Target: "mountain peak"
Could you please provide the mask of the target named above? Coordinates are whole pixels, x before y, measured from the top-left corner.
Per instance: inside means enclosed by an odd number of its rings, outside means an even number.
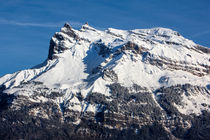
[[[55,33],[51,39],[50,44],[48,58],[44,63],[35,68],[20,71],[0,77],[0,109],[1,115],[0,122],[4,124],[0,126],[7,126],[9,123],[18,133],[22,129],[27,130],[25,126],[30,123],[36,126],[33,129],[29,128],[28,133],[32,130],[54,130],[56,125],[55,134],[58,130],[62,131],[61,135],[65,134],[73,136],[81,135],[85,137],[90,135],[96,137],[91,139],[110,139],[119,139],[111,136],[117,136],[123,134],[129,135],[126,139],[133,137],[140,138],[146,130],[154,130],[159,137],[159,127],[164,140],[168,135],[169,139],[186,139],[185,134],[192,135],[197,131],[202,132],[201,136],[206,133],[210,121],[202,121],[209,117],[210,105],[209,82],[210,68],[209,49],[196,44],[192,41],[185,38],[173,30],[164,28],[141,29],[129,30],[122,30],[110,28],[104,31],[98,30],[86,24],[79,30],[73,29],[69,24],[65,24],[60,31]],[[10,132],[11,126],[8,127],[4,134]],[[44,125],[40,126],[40,119]],[[65,130],[59,130],[65,128]]]
[[[68,29],[72,29],[72,28],[68,22],[67,21],[64,25],[64,27]]]
[[[71,27],[69,23],[65,23],[60,32],[56,32],[52,38],[51,38],[48,56],[48,60],[55,60],[66,57],[71,61],[69,57],[80,57],[85,60],[81,62],[83,66],[88,68],[88,71],[92,71],[103,64],[91,62],[94,57],[103,62],[105,66],[105,64],[107,57],[112,58],[118,54],[129,56],[137,61],[141,61],[142,65],[149,65],[157,67],[157,71],[160,71],[161,69],[168,70],[181,70],[200,77],[205,76],[209,74],[209,59],[208,52],[209,49],[196,44],[190,40],[186,39],[177,32],[170,29],[164,28],[141,29],[129,30],[122,30],[111,28],[107,30],[103,31],[97,30],[87,24],[83,25],[80,30],[76,30]],[[157,78],[156,82],[152,83],[138,83],[146,87],[163,86],[157,82],[160,80]],[[134,78],[130,82],[126,82],[129,87],[133,81],[140,81]],[[178,84],[178,82],[172,80],[167,84]],[[68,57],[64,55],[66,52],[70,53]],[[154,71],[152,70],[143,71],[143,73],[148,73],[148,71]],[[125,81],[119,79],[120,82],[124,83]],[[158,74],[158,77],[160,78],[162,74]],[[93,51],[92,48],[94,48],[98,51]],[[199,84],[201,80],[197,80]],[[94,65],[92,66],[85,66],[87,65]],[[190,80],[190,76],[189,78],[186,82]],[[105,55],[106,57],[100,57]],[[130,60],[127,57],[126,60]],[[88,63],[83,63],[87,61],[87,59]],[[184,66],[184,64],[188,66]]]
[[[64,45],[65,41],[69,40],[71,43],[70,38],[74,40],[79,40],[79,36],[76,33],[74,29],[73,30],[69,23],[65,23],[64,25],[65,26],[61,28],[60,32],[56,32],[52,38],[51,37],[49,51],[48,55],[48,59],[52,60],[53,59],[58,57],[55,55],[63,52],[68,49],[69,49],[65,44]]]
[[[88,24],[88,22],[86,22],[83,26],[82,24],[82,29],[81,27],[80,31],[88,31],[86,30],[92,31],[96,31],[96,29]]]
[[[85,25],[89,25],[87,21],[85,24]]]
[[[137,61],[141,66],[144,65],[148,67],[148,69],[142,69],[142,75],[150,74],[156,73],[156,82],[143,82],[131,74],[130,76],[128,75],[119,76],[124,78],[118,78],[119,82],[124,83],[129,87],[133,81],[145,87],[159,87],[164,85],[158,82],[160,77],[164,75],[167,72],[171,73],[170,77],[177,77],[170,72],[176,70],[178,75],[178,70],[192,74],[194,78],[206,76],[209,74],[209,63],[208,49],[199,45],[198,45],[182,36],[175,31],[165,28],[140,29],[130,30],[122,30],[110,28],[104,31],[97,30],[87,24],[83,25],[80,30],[75,30],[67,23],[61,28],[60,32],[56,32],[51,39],[50,44],[48,58],[50,60],[62,60],[59,58],[65,59],[71,63],[72,70],[76,72],[81,71],[80,75],[87,75],[83,72],[89,72],[94,71],[103,65],[113,65],[107,62],[113,63],[114,59],[118,59],[114,57],[120,57],[119,61],[126,62],[123,67],[131,63],[129,58],[131,57],[133,61]],[[85,69],[76,70],[77,66],[74,62],[77,58],[82,60],[77,60]],[[169,85],[178,84],[178,82],[172,78],[166,83]],[[189,76],[188,78],[184,79],[185,83],[190,82],[192,77]],[[55,76],[53,81],[50,83],[56,82],[57,79],[63,80],[64,79]],[[123,80],[127,76],[131,77],[127,81]],[[198,84],[202,84],[201,80],[196,80]],[[84,79],[87,77],[80,77],[79,79]],[[97,60],[99,62],[94,62],[93,60]],[[65,67],[68,65],[64,65],[61,67]],[[132,70],[136,70],[134,66]],[[10,83],[9,80],[5,83]],[[206,81],[205,77],[203,81]],[[68,80],[64,81],[68,83]],[[155,72],[160,71],[159,73]]]

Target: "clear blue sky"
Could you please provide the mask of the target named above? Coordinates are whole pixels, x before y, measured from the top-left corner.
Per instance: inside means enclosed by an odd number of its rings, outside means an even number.
[[[156,27],[163,27],[170,28],[179,32],[185,37],[190,39],[199,44],[210,47],[210,0],[0,0],[0,58],[1,62],[0,67],[0,76],[23,69],[29,68],[44,61],[47,57],[49,44],[50,39],[54,32],[59,31],[60,27],[66,22],[70,22],[75,28],[78,28],[87,21],[90,25],[100,29],[104,29],[110,27],[122,29],[147,28]]]

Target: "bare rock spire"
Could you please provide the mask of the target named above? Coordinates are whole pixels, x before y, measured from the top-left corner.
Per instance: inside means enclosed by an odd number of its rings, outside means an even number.
[[[72,29],[72,28],[68,22],[67,21],[64,25],[64,27],[68,29]]]

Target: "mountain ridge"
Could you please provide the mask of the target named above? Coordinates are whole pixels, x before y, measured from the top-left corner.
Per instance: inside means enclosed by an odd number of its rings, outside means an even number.
[[[49,52],[48,57],[49,60],[52,60],[52,57],[58,55],[68,49],[67,45],[61,43],[71,42],[71,38],[72,39],[76,41],[79,39],[86,41],[89,40],[82,37],[79,38],[76,32],[78,32],[77,30],[72,29],[70,25],[69,24],[65,24],[63,28],[62,27],[61,32],[57,32],[52,38],[50,42]],[[141,59],[144,61],[148,61],[147,56],[148,55],[154,55],[149,52],[145,51],[150,49],[140,46],[140,48],[137,47],[139,47],[135,41],[129,41],[129,39],[128,38],[128,43],[127,45],[125,40],[124,44],[128,46],[127,49],[125,45],[124,49],[122,46],[122,49],[126,50],[131,49],[129,50],[140,51],[135,53],[143,53],[141,49],[145,50],[144,51],[144,54],[140,54],[144,56],[145,57]],[[165,35],[167,31],[168,32],[175,35],[176,36],[181,36],[178,32],[163,28],[152,28],[150,32],[150,29],[142,30],[147,33],[152,34],[153,37],[155,35],[154,34],[158,36],[162,36],[170,38],[170,36]],[[201,47],[190,41],[185,39],[185,41],[190,44],[187,46],[184,44],[181,45],[190,49],[194,50],[197,48]],[[84,30],[92,31],[93,32],[97,32],[97,30],[90,26],[85,24],[82,27],[79,31],[80,32],[84,32]],[[209,60],[207,60],[207,56],[202,62],[199,62],[201,66],[206,67],[208,68],[207,70],[202,70],[207,72],[205,73],[209,75],[209,71],[208,71],[209,67],[207,64],[209,63]],[[193,56],[189,55],[191,54],[185,54],[185,56],[180,56],[180,55],[177,57],[186,57],[186,58],[180,61],[181,65],[183,63],[189,63],[186,60]],[[197,49],[196,52],[201,53],[205,52],[207,54],[209,53],[209,49],[207,48],[202,47],[203,49]],[[179,45],[181,41],[179,43],[174,41],[168,42],[170,41],[164,41],[165,44],[176,44],[173,46],[179,46]],[[163,56],[168,54],[164,54],[164,52],[164,50],[160,50],[163,52],[157,52],[159,53],[163,53],[163,54],[158,54],[157,58],[158,57],[162,57],[163,59],[168,57],[169,56],[165,57]],[[105,31],[109,34],[114,34],[114,36],[118,36],[116,34],[112,33],[112,30],[117,30],[115,29],[109,28],[109,29]],[[132,48],[129,48],[132,43],[136,45],[136,50]],[[172,61],[172,63],[175,63],[172,58],[170,58],[165,61]],[[131,32],[135,33],[135,31],[139,31],[139,29],[135,29],[137,30],[129,31],[127,32]],[[190,63],[194,63],[193,65],[195,65],[196,61],[200,61],[202,60],[196,60]],[[148,63],[158,63],[155,61],[151,62]],[[97,39],[96,39],[91,42],[98,41]],[[150,42],[152,42],[152,39],[148,39]],[[53,41],[53,40],[57,41],[57,44]],[[119,40],[120,37],[115,38]],[[171,51],[178,51],[175,49]],[[204,75],[205,74],[201,73],[198,74]],[[122,32],[124,31],[120,30],[118,31]],[[178,40],[176,37],[174,40]],[[72,46],[71,49],[75,49]],[[157,51],[158,47],[157,49],[152,50]],[[164,60],[162,63],[166,63]],[[201,50],[205,50],[206,51],[199,51]],[[183,39],[184,40],[183,38],[179,39],[179,40]],[[170,54],[171,55],[169,52],[165,52]],[[104,44],[102,43],[104,42],[100,43],[101,44]],[[123,43],[119,44],[122,45]],[[195,66],[194,69],[196,69]],[[66,39],[65,41],[63,40]],[[119,47],[121,46],[116,46]],[[164,48],[167,49],[169,48]],[[156,53],[156,52],[152,52],[155,53]]]
[[[6,75],[0,78],[1,92],[1,98],[0,103],[7,108],[1,109],[1,118],[7,118],[8,114],[13,116],[18,114],[23,124],[20,124],[16,121],[8,120],[0,122],[4,126],[9,130],[6,124],[14,122],[14,127],[26,127],[28,132],[37,132],[31,136],[43,137],[42,132],[39,136],[38,131],[28,129],[27,125],[32,123],[34,128],[46,131],[52,136],[54,135],[47,130],[57,131],[52,127],[57,124],[60,134],[61,139],[76,137],[83,139],[87,136],[88,138],[103,139],[118,139],[123,132],[122,138],[128,138],[130,134],[134,140],[140,137],[147,139],[154,138],[160,133],[160,138],[169,139],[184,139],[191,138],[191,134],[196,138],[202,139],[210,136],[204,133],[209,130],[208,126],[210,106],[210,95],[209,90],[210,78],[210,60],[209,49],[196,44],[192,41],[185,38],[179,33],[170,29],[161,28],[126,30],[122,30],[110,28],[104,31],[100,31],[86,24],[79,30],[74,29],[67,23],[61,28],[60,32],[56,32],[51,39],[49,49],[47,60],[43,63],[33,68]],[[69,130],[63,134],[64,127],[71,128],[75,133]],[[40,128],[40,120],[45,124],[44,128]],[[26,115],[24,120],[22,114],[17,110],[21,110]],[[207,119],[206,123],[202,124],[202,119]],[[143,134],[142,131],[148,131],[150,134]],[[199,135],[194,134],[199,128]],[[6,131],[1,132],[6,136]],[[50,123],[54,119],[58,121]],[[32,117],[34,121],[29,121]],[[84,133],[84,137],[80,135]]]

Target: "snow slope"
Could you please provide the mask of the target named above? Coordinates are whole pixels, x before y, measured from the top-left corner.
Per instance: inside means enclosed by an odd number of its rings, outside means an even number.
[[[84,85],[84,79],[87,79],[90,72],[99,65],[103,63],[104,67],[111,67],[117,74],[119,78],[119,82],[127,86],[137,83],[142,86],[147,87],[160,87],[161,85],[158,81],[161,76],[166,76],[170,77],[168,85],[188,83],[199,85],[206,85],[210,83],[209,74],[205,74],[203,77],[198,77],[185,71],[179,70],[174,71],[164,70],[154,65],[150,65],[142,61],[143,59],[141,55],[136,56],[131,52],[128,51],[119,58],[119,60],[104,60],[107,59],[98,54],[97,50],[94,50],[94,43],[99,41],[112,50],[116,50],[128,41],[130,41],[143,47],[151,54],[153,58],[162,58],[168,60],[170,60],[194,67],[203,67],[200,65],[205,65],[210,66],[209,60],[210,56],[208,53],[204,53],[196,49],[197,44],[183,37],[178,32],[163,28],[143,29],[139,29],[127,31],[110,28],[104,31],[97,30],[86,24],[79,30],[70,29],[81,39],[76,40],[64,32],[68,32],[69,28],[63,27],[60,32],[56,33],[65,38],[62,41],[55,37],[51,37],[55,42],[69,48],[62,52],[56,52],[57,59],[47,61],[45,65],[39,68],[29,69],[6,75],[0,78],[0,84],[4,84],[8,87],[18,86],[23,81],[27,81],[34,80],[44,82],[47,86],[67,88]],[[105,61],[109,61],[106,65]],[[166,42],[168,42],[173,42],[170,44]]]
[[[185,38],[175,31],[164,28],[141,29],[129,30],[121,30],[110,28],[104,31],[98,30],[86,24],[79,30],[72,29],[69,24],[65,24],[61,31],[55,33],[51,40],[48,59],[40,66],[25,70],[20,71],[12,74],[8,74],[0,78],[0,85],[4,85],[8,88],[7,93],[14,93],[14,88],[24,82],[35,81],[41,82],[47,87],[71,91],[71,95],[73,93],[81,92],[84,97],[90,92],[98,92],[108,96],[110,95],[110,91],[107,85],[117,82],[126,87],[131,87],[133,83],[152,91],[163,86],[168,87],[179,84],[187,84],[196,85],[204,87],[210,84],[210,54],[208,49],[204,48]],[[78,110],[83,110],[80,106]],[[63,99],[59,99],[60,103]]]

